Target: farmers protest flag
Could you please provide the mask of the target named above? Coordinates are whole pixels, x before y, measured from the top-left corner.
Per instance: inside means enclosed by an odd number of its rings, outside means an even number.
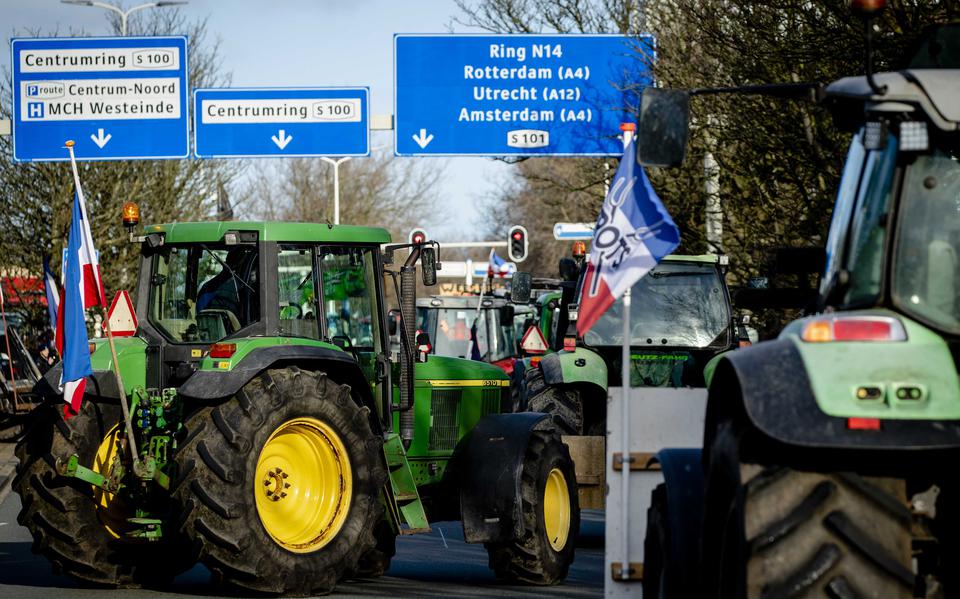
[[[679,230],[653,189],[643,169],[637,165],[634,156],[634,144],[631,142],[626,146],[613,182],[605,198],[594,232],[590,259],[585,276],[577,323],[577,332],[582,337],[613,303],[679,245]]]
[[[98,305],[106,307],[105,296],[100,275],[96,252],[94,248],[81,190],[78,181],[73,204],[71,227],[69,231],[64,272],[64,287],[60,297],[56,335],[56,345],[63,362],[61,381],[65,401],[73,415],[78,413],[86,385],[86,378],[92,371],[84,313],[85,309]],[[65,407],[65,415],[70,415]]]

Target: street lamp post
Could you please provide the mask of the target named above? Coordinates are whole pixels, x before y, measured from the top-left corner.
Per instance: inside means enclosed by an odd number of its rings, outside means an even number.
[[[332,165],[333,165],[334,177],[334,216],[333,223],[336,225],[340,224],[339,189],[339,168],[342,163],[351,159],[351,157],[344,157],[337,159],[326,157],[321,157],[322,160]]]
[[[82,6],[88,6],[101,8],[112,11],[120,15],[121,21],[121,35],[126,37],[128,19],[129,15],[136,11],[151,8],[156,8],[169,6],[186,4],[186,1],[163,1],[151,2],[136,6],[125,11],[118,7],[108,3],[91,0],[61,0],[61,3]]]

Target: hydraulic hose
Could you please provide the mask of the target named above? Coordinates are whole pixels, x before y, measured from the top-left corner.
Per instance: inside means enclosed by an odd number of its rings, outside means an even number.
[[[420,254],[420,248],[415,245],[400,271],[400,300],[402,332],[401,339],[401,366],[399,390],[400,394],[400,413],[399,418],[401,439],[405,447],[409,447],[414,435],[414,386],[416,315],[416,264]]]

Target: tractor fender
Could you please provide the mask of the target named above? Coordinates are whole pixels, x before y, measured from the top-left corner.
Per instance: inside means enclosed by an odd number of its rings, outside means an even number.
[[[323,347],[304,345],[285,345],[257,348],[251,351],[232,369],[223,371],[209,370],[198,371],[192,374],[178,390],[180,395],[204,401],[214,401],[233,396],[245,385],[256,376],[265,370],[274,366],[291,364],[307,369],[324,369],[330,378],[338,383],[350,385],[353,391],[373,410],[373,399],[370,387],[353,356],[348,353]]]
[[[543,357],[540,362],[540,366],[546,385],[575,385],[589,388],[597,393],[590,393],[606,399],[608,378],[606,364],[600,355],[588,349],[579,347],[572,351],[566,351],[548,354]]]
[[[459,480],[461,513],[466,541],[470,543],[491,542],[504,542],[520,537],[523,532],[521,497],[521,478],[524,459],[530,436],[534,430],[553,426],[548,415],[540,413],[525,412],[512,414],[494,414],[483,417],[459,443],[454,453],[453,460]]]
[[[767,437],[784,444],[811,449],[904,450],[960,449],[960,420],[882,419],[881,430],[862,430],[848,428],[848,418],[831,416],[820,409],[810,383],[807,370],[794,341],[788,337],[756,344],[724,355],[716,366],[709,389],[704,447],[710,447],[710,433],[719,421],[745,418],[749,425]]]
[[[697,572],[700,556],[700,543],[705,492],[705,478],[701,463],[702,451],[697,448],[669,448],[660,450],[654,457],[652,462],[659,463],[663,474],[668,506],[667,513],[669,532],[669,555],[665,557],[672,566],[674,572]],[[677,583],[684,584],[683,577],[678,577]],[[687,592],[680,592],[678,596],[689,596]]]

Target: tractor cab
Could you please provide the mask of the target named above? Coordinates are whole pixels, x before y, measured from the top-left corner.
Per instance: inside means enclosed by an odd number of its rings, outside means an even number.
[[[726,256],[707,255],[703,256],[669,256],[631,288],[632,303],[630,311],[631,387],[704,387],[704,366],[716,355],[737,347],[740,340],[731,305],[730,295],[725,282]],[[619,386],[622,370],[620,366],[623,337],[623,301],[619,298],[581,339],[582,345],[602,355],[607,364],[608,386]],[[571,317],[571,330],[575,325],[575,318]],[[583,292],[579,288],[577,300]]]
[[[848,151],[827,244],[827,261],[820,291],[821,305],[834,309],[884,308],[908,317],[953,340],[960,338],[960,224],[958,213],[960,193],[960,93],[955,70],[943,69],[928,49],[920,53],[919,67],[869,77],[848,77],[826,87],[826,101],[840,120],[857,128]],[[958,45],[960,26],[942,27],[941,43]]]
[[[470,296],[457,297],[436,296],[417,300],[417,330],[427,333],[431,344],[430,352],[438,355],[471,359],[490,363],[499,367],[509,374],[512,370],[513,359],[517,354],[517,335],[514,324],[515,307],[505,298]]]

